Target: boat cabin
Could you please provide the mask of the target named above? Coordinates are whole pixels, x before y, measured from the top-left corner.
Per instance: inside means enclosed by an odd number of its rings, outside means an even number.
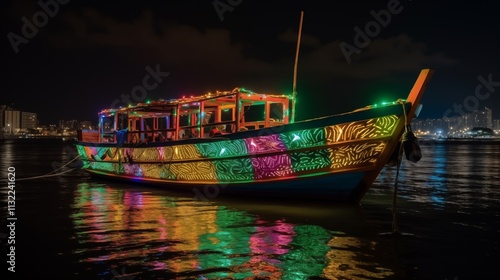
[[[250,130],[281,125],[289,123],[289,109],[293,100],[289,95],[262,94],[239,88],[229,91],[210,93],[200,96],[185,97],[173,100],[160,100],[137,104],[122,108],[105,109],[98,113],[98,131],[82,131],[78,136],[78,141],[101,143],[123,141],[130,143],[140,143],[157,142],[195,138],[207,138],[245,130]]]

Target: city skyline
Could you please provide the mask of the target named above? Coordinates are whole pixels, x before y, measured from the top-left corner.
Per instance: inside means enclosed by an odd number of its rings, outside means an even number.
[[[412,129],[419,134],[436,135],[443,136],[463,137],[473,130],[476,129],[486,128],[491,129],[498,134],[500,131],[500,119],[494,119],[491,108],[486,107],[485,108],[471,112],[467,114],[452,117],[436,118],[437,119],[429,118],[415,118],[412,122]]]
[[[493,117],[494,110],[485,106],[485,108],[454,116],[447,115],[441,118],[418,117],[413,119],[412,124],[413,130],[420,134],[425,134],[445,136],[455,136],[464,137],[465,133],[478,128],[487,128],[491,129],[498,134],[500,130],[500,120]],[[38,123],[38,113],[27,112],[0,104],[0,131],[11,133],[14,131],[23,131],[27,129],[33,129],[45,127],[53,127],[61,129],[75,130],[80,129],[93,129],[95,121],[72,119],[60,119],[54,123]],[[8,120],[5,111],[12,111]],[[16,120],[12,120],[14,115]],[[12,114],[13,111],[17,114]]]
[[[26,132],[30,130],[34,130],[51,127],[61,128],[73,130],[82,129],[91,129],[93,125],[93,121],[72,119],[70,120],[64,120],[60,119],[57,123],[40,123],[36,112],[29,112],[21,110],[5,105],[0,104],[0,133],[16,134],[17,133]]]
[[[491,104],[500,104],[497,45],[496,26],[500,25],[494,10],[479,4],[464,6],[455,4],[389,0],[379,1],[337,1],[333,8],[329,2],[273,1],[263,5],[254,1],[186,1],[171,3],[148,1],[128,4],[97,1],[60,1],[52,0],[32,1],[22,0],[8,3],[2,11],[2,33],[5,37],[2,58],[7,76],[1,87],[0,103],[20,107],[27,111],[38,112],[42,123],[54,123],[61,119],[82,119],[94,121],[99,110],[148,100],[179,98],[184,95],[196,95],[216,90],[230,90],[236,87],[244,87],[257,92],[271,92],[291,94],[300,12],[304,11],[303,25],[298,64],[297,85],[297,120],[345,112],[372,104],[406,97],[414,80],[422,68],[433,68],[435,72],[423,97],[422,117],[438,118],[459,115],[490,105],[496,118],[500,118],[500,110]]]

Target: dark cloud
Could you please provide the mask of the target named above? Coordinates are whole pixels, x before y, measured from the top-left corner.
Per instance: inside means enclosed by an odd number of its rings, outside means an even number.
[[[134,61],[153,61],[173,67],[184,65],[188,65],[196,67],[204,67],[213,71],[213,67],[223,70],[250,72],[268,72],[271,66],[265,62],[243,57],[241,44],[231,41],[229,31],[222,29],[207,28],[202,30],[186,25],[161,23],[156,27],[162,30],[160,34],[153,29],[154,21],[152,11],[145,10],[138,19],[131,22],[125,22],[110,18],[93,9],[87,9],[82,13],[66,13],[65,18],[69,29],[63,34],[51,37],[50,41],[57,47],[66,49],[93,48],[111,48],[123,51],[123,59]]]
[[[281,63],[271,63],[254,58],[244,56],[241,43],[232,41],[229,31],[221,28],[206,28],[202,30],[186,25],[161,23],[159,27],[162,31],[161,35],[152,28],[154,23],[152,11],[145,10],[139,18],[131,22],[126,22],[110,18],[93,9],[87,9],[79,13],[74,12],[65,14],[64,19],[68,25],[66,33],[51,37],[51,43],[60,48],[109,48],[125,50],[123,59],[146,61],[153,61],[174,67],[182,65],[189,65],[213,71],[215,66],[221,74],[227,74],[224,68],[230,72],[257,73],[264,75],[283,70],[290,66],[290,59],[283,59]],[[425,43],[417,42],[405,33],[394,37],[373,39],[367,47],[362,49],[360,53],[351,55],[352,62],[348,64],[340,46],[340,41],[321,43],[320,39],[308,34],[301,34],[301,45],[309,47],[308,51],[300,53],[301,71],[323,75],[361,79],[371,79],[387,76],[399,71],[414,71],[424,67],[436,67],[454,65],[458,60],[447,57],[442,53],[431,53]],[[277,36],[277,40],[296,44],[298,35],[290,29]]]

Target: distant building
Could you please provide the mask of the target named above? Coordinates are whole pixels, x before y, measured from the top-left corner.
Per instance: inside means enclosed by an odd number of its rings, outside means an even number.
[[[89,121],[82,121],[81,123],[80,121],[79,129],[86,130],[91,130],[92,128],[92,123]]]
[[[472,113],[471,113],[473,120],[474,127],[480,127],[491,128],[493,127],[492,120],[492,110],[488,108],[486,106],[484,110],[477,110]]]
[[[412,130],[418,132],[419,134],[434,135],[442,135],[447,133],[448,125],[447,120],[443,119],[424,119],[426,120],[418,119],[414,119],[412,123]]]
[[[0,133],[3,132],[4,132],[4,112],[7,107],[6,105],[0,105]]]
[[[454,134],[465,126],[467,121],[467,117],[466,115],[464,116],[457,116],[450,118],[446,118],[445,120],[447,124],[446,127],[446,129],[442,130],[446,133],[444,134]]]
[[[76,120],[59,120],[59,128],[63,129],[76,130],[79,128],[79,122]]]
[[[21,111],[10,108],[7,108],[4,112],[3,118],[4,126],[4,130],[6,133],[13,134],[18,133],[21,127]]]
[[[493,121],[493,129],[498,131],[499,129],[500,131],[500,119],[496,119],[494,120]]]
[[[36,129],[38,125],[37,115],[36,113],[26,112],[21,112],[21,129]]]
[[[0,131],[2,132],[15,134],[24,131],[37,128],[38,124],[37,114],[30,112],[24,112],[20,110],[12,108],[6,105],[0,105]]]
[[[494,122],[492,118],[492,110],[486,107],[482,110],[477,110],[469,114],[461,115],[460,116],[446,117],[439,119],[414,119],[412,122],[413,131],[420,135],[458,137],[465,137],[474,128],[478,128],[478,127],[496,130],[500,129],[500,128],[494,128],[499,126],[499,124]]]

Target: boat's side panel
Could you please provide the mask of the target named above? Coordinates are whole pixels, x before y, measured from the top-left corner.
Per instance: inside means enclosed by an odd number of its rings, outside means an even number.
[[[117,174],[132,175],[146,178],[191,181],[195,184],[197,181],[242,182],[297,176],[307,174],[311,175],[335,172],[341,169],[374,164],[379,156],[384,150],[398,120],[396,115],[356,122],[281,134],[267,135],[238,140],[232,140],[165,147],[97,147],[77,145],[81,158],[89,164],[89,168]]]
[[[284,188],[298,196],[317,195],[327,197],[340,197],[344,199],[358,191],[365,172],[375,169],[377,162],[386,149],[387,145],[400,121],[400,116],[390,115],[344,123],[281,133],[259,135],[241,139],[221,139],[217,141],[202,142],[172,146],[134,147],[119,147],[83,145],[77,144],[78,151],[88,170],[96,174],[155,183],[190,185],[228,185],[227,191],[247,192],[249,188],[256,192],[265,191],[270,194],[272,189],[280,193]]]
[[[296,178],[289,180],[277,180],[258,183],[238,183],[240,184],[229,183],[186,184],[179,181],[165,182],[161,180],[156,180],[142,179],[135,176],[129,176],[125,175],[119,176],[98,171],[89,170],[92,175],[105,178],[113,178],[119,180],[130,181],[138,183],[145,183],[153,185],[159,185],[165,188],[176,190],[190,191],[196,197],[203,200],[213,198],[220,194],[225,194],[274,198],[314,199],[319,200],[344,201],[353,202],[358,201],[357,194],[361,192],[362,187],[359,183],[365,176],[366,172],[362,171],[354,171],[342,173],[330,174],[322,176]]]

